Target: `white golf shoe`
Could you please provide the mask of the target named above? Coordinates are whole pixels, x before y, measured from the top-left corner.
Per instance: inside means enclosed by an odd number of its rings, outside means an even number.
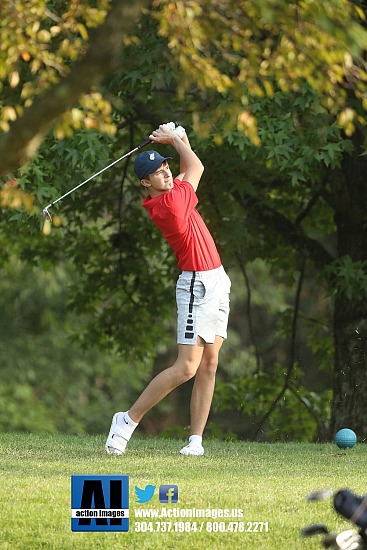
[[[189,456],[200,456],[204,455],[204,449],[202,445],[198,445],[193,443],[189,443],[189,444],[185,446],[179,451],[182,455]]]
[[[124,420],[123,416],[118,419],[118,415],[123,415],[124,413],[116,412],[113,417],[109,433],[106,441],[105,448],[107,454],[116,455],[124,455],[127,444],[131,436],[131,431],[124,427],[122,423],[120,425],[121,419]],[[119,423],[116,421],[119,420]]]

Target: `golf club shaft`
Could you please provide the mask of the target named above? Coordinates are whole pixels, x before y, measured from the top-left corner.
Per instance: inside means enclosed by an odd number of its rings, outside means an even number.
[[[69,195],[93,179],[125,158],[131,155],[150,143],[150,140],[146,140],[146,141],[136,147],[132,150],[110,164],[75,187],[57,199],[53,201],[44,208],[43,211],[44,214],[49,216],[48,209],[58,202],[62,200]]]

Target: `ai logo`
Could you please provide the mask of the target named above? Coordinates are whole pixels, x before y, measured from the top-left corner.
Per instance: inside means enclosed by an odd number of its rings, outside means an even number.
[[[117,531],[127,532],[129,528],[129,484],[127,475],[71,475],[71,527],[72,531]]]

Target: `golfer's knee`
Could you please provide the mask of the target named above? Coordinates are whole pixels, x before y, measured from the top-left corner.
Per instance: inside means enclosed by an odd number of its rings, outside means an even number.
[[[218,363],[218,356],[215,354],[207,354],[209,355],[203,357],[200,366],[200,373],[211,378],[215,376],[217,371]]]
[[[180,373],[183,382],[187,381],[194,377],[196,373],[199,366],[199,363],[194,360],[186,359],[184,360],[180,360],[176,365]]]

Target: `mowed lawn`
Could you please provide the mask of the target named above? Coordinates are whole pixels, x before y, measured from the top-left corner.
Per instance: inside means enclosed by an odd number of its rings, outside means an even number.
[[[308,524],[323,522],[333,531],[350,528],[351,525],[333,511],[331,501],[308,502],[305,497],[315,489],[330,487],[335,490],[347,487],[360,495],[367,493],[366,463],[367,447],[361,444],[350,450],[340,450],[333,444],[259,443],[243,442],[229,443],[213,440],[205,441],[206,454],[202,457],[184,457],[177,453],[184,441],[134,437],[124,458],[104,455],[104,436],[61,436],[18,434],[0,434],[1,502],[0,549],[150,549],[161,548],[174,550],[227,548],[232,550],[253,548],[274,550],[322,548],[320,536],[305,540],[300,537],[300,530]],[[129,475],[130,526],[128,532],[79,533],[71,531],[71,478],[73,474],[90,474]],[[139,518],[134,515],[144,510],[161,508],[181,510],[204,510],[215,515],[225,509],[241,516],[232,518]],[[178,503],[161,504],[159,500],[159,486],[165,484],[178,486]],[[151,502],[143,504],[136,503],[135,486],[143,489],[149,484],[157,486]]]

